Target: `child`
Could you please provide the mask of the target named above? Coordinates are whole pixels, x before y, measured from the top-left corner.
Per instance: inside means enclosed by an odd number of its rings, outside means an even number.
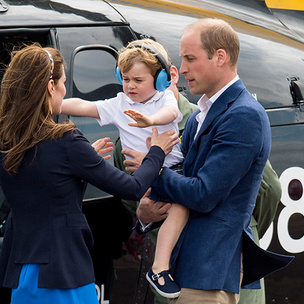
[[[146,140],[152,133],[152,126],[157,125],[159,133],[172,129],[178,133],[178,122],[183,118],[177,107],[177,102],[172,91],[166,89],[170,84],[170,71],[168,54],[160,44],[150,39],[132,41],[128,46],[120,51],[118,59],[117,77],[123,86],[123,91],[113,98],[106,100],[91,102],[76,98],[65,99],[62,105],[62,113],[78,116],[86,116],[96,118],[100,125],[114,124],[119,130],[123,149],[131,149],[142,152],[148,152]],[[171,253],[188,219],[188,209],[177,204],[173,204],[165,221],[159,230],[153,266],[147,274],[147,279],[162,296],[172,298],[179,296],[180,290],[168,271]],[[171,167],[183,161],[183,156],[177,144],[165,159],[164,166]]]

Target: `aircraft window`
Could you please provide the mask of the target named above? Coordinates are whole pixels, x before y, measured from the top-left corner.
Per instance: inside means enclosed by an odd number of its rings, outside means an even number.
[[[114,56],[106,51],[96,50],[85,50],[77,53],[74,59],[74,67],[73,76],[74,82],[73,95],[79,97],[89,100],[96,100],[110,98],[116,96],[118,92],[122,90],[121,86],[115,76],[116,60]]]
[[[86,100],[95,101],[115,97],[118,92],[122,91],[122,86],[116,78],[115,72],[116,66],[116,58],[117,54],[115,50],[106,46],[83,46],[85,47],[80,47],[74,51],[74,56],[71,62],[71,78],[73,83],[70,87],[72,88],[71,97],[78,97]],[[110,137],[112,142],[115,142],[118,136],[118,131],[116,127],[111,125],[100,127],[95,119],[84,117],[76,117],[72,116],[71,119],[91,143],[103,137]],[[88,185],[84,198],[84,199],[97,198],[109,195],[91,185]],[[108,161],[113,164],[113,157]]]
[[[2,0],[0,2],[0,12],[2,13],[7,11],[8,9],[8,5]]]
[[[4,73],[11,59],[11,53],[13,50],[17,50],[21,48],[25,45],[29,45],[35,42],[39,43],[42,46],[51,45],[55,45],[55,42],[52,36],[53,34],[52,30],[42,30],[28,31],[20,30],[8,31],[0,31],[0,83]]]

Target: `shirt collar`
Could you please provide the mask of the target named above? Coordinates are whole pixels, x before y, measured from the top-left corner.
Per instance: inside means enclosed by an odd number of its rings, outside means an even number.
[[[155,95],[153,95],[151,99],[146,102],[145,104],[150,103],[156,101],[160,99],[164,93],[165,92],[161,92],[157,91]],[[139,102],[135,102],[130,99],[126,94],[125,97],[126,95],[126,100],[128,103],[133,105],[134,104],[139,104]]]
[[[209,100],[208,97],[204,94],[199,100],[197,103],[198,106],[201,112],[203,112],[210,108],[212,105],[214,101],[213,102],[210,98]]]
[[[198,106],[200,110],[200,112],[201,113],[197,114],[196,119],[197,121],[202,123],[204,120],[209,110],[213,104],[226,89],[228,88],[239,79],[239,76],[238,75],[233,79],[226,85],[209,99],[208,98],[205,94],[201,97],[197,103]]]
[[[215,94],[211,97],[210,96],[209,100],[205,94],[201,97],[197,103],[199,107],[200,110],[203,111],[207,109],[207,108],[210,109],[210,108],[214,102],[218,99],[221,94],[226,90],[234,83],[238,80],[239,80],[239,76],[237,75],[236,77],[231,80],[231,81]]]

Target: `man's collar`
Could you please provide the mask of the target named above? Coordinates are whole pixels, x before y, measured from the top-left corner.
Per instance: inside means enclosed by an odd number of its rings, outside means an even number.
[[[198,103],[197,103],[201,111],[206,108],[207,104],[209,107],[210,108],[213,103],[218,99],[221,94],[233,84],[240,79],[238,75],[235,77],[226,85],[220,90],[211,97],[208,100],[208,98],[205,94],[199,99]]]

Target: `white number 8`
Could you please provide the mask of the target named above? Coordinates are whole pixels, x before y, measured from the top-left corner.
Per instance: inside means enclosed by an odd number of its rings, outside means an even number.
[[[292,167],[287,169],[281,174],[280,179],[281,184],[282,188],[282,194],[281,201],[285,206],[281,212],[278,219],[278,235],[279,241],[281,245],[287,252],[294,253],[299,253],[304,251],[304,235],[299,239],[293,239],[290,235],[288,228],[288,224],[290,219],[293,214],[300,214],[304,217],[304,199],[303,194],[299,199],[295,200],[292,199],[289,194],[288,187],[291,181],[296,179],[301,182],[303,190],[304,188],[304,169],[299,167]]]

